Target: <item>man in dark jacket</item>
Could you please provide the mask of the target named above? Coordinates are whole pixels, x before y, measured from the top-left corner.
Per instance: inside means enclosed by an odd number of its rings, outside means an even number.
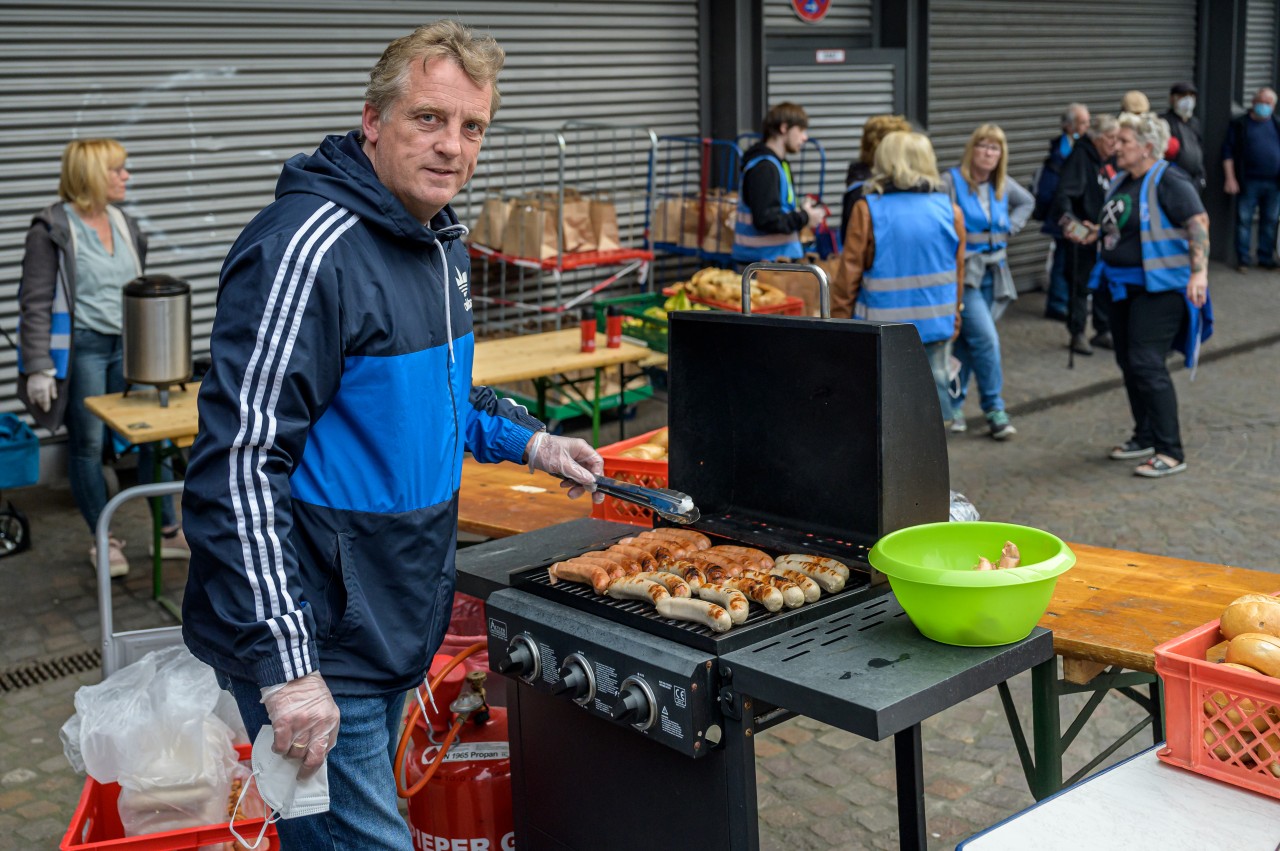
[[[454,21],[439,21],[391,43],[371,73],[360,131],[326,138],[315,153],[286,162],[272,203],[245,228],[224,261],[211,343],[212,367],[199,389],[200,428],[189,467],[183,507],[192,554],[183,614],[185,643],[233,694],[251,737],[266,725],[274,753],[296,760],[299,784],[327,777],[329,794],[307,787],[307,813],[278,823],[282,844],[290,848],[405,849],[412,841],[397,808],[392,761],[405,692],[421,683],[449,621],[453,595],[458,493],[464,449],[483,462],[518,461],[574,481],[576,496],[603,471],[601,459],[585,441],[549,436],[525,410],[470,382],[474,347],[467,254],[450,201],[471,177],[494,110],[503,52],[490,37],[477,37]]]
[[[1102,115],[1097,117],[1089,133],[1079,140],[1064,164],[1049,216],[1057,223],[1066,217],[1092,229],[1098,220],[1114,168],[1108,164],[1118,141],[1118,126],[1114,116]],[[1103,348],[1111,348],[1108,311],[1103,289],[1095,293],[1092,313],[1095,334],[1091,341],[1085,341],[1084,331],[1089,312],[1089,293],[1087,285],[1097,258],[1097,245],[1083,245],[1064,237],[1066,262],[1064,270],[1070,287],[1070,302],[1068,312],[1069,345],[1077,354],[1092,355],[1091,343]]]
[[[1170,109],[1162,116],[1170,126],[1171,139],[1165,157],[1186,172],[1202,197],[1206,186],[1201,126],[1194,114],[1198,92],[1197,88],[1192,82],[1184,81],[1173,84],[1170,91]]]
[[[1244,273],[1251,262],[1251,237],[1255,210],[1259,215],[1257,257],[1259,265],[1266,269],[1276,269],[1275,246],[1277,231],[1277,220],[1280,216],[1280,190],[1277,185],[1280,180],[1280,119],[1275,114],[1277,95],[1270,87],[1263,87],[1255,93],[1250,111],[1232,120],[1222,150],[1224,173],[1224,192],[1237,196],[1236,232],[1237,271]]]
[[[1032,190],[1036,200],[1036,210],[1032,215],[1044,222],[1040,232],[1054,239],[1054,254],[1050,265],[1049,280],[1044,315],[1048,319],[1063,320],[1068,319],[1069,287],[1065,271],[1066,257],[1069,247],[1055,217],[1047,214],[1056,194],[1062,168],[1076,141],[1088,131],[1091,123],[1090,113],[1084,104],[1073,102],[1066,107],[1060,117],[1061,134],[1049,141],[1048,154],[1043,162]]]
[[[797,199],[787,156],[797,154],[807,141],[808,116],[798,104],[784,102],[771,107],[762,123],[763,140],[744,152],[732,257],[736,262],[745,263],[783,258],[798,259],[804,255],[799,233],[806,227],[816,227],[822,218],[821,212],[811,199]]]

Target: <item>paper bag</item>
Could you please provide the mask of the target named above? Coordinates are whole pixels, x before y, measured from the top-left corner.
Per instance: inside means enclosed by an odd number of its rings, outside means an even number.
[[[667,197],[660,201],[654,215],[651,239],[653,243],[667,243],[689,248],[698,248],[699,203],[697,198]]]
[[[596,239],[594,233],[591,206],[591,202],[574,189],[566,187],[564,191],[564,201],[561,213],[564,235],[564,252],[569,253],[596,250]]]
[[[557,252],[557,220],[553,209],[539,203],[521,203],[512,210],[504,231],[502,253],[518,257],[540,260],[555,256]]]
[[[616,208],[613,202],[605,196],[595,196],[590,199],[590,220],[596,251],[613,251],[621,248],[621,243]]]
[[[710,253],[729,254],[733,251],[735,228],[737,217],[737,193],[712,193],[708,194],[705,204],[706,214],[706,230],[701,243],[702,250]]]
[[[491,197],[484,200],[479,214],[469,236],[471,242],[500,250],[503,242],[503,233],[515,202],[495,197]]]

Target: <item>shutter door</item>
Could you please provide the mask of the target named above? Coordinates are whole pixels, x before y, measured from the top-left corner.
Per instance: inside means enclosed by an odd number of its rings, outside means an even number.
[[[610,5],[587,0],[489,2],[465,5],[434,0],[354,4],[346,0],[246,0],[174,4],[165,0],[50,0],[38,3],[0,3],[0,209],[0,327],[15,327],[23,238],[33,213],[55,199],[61,150],[71,137],[111,136],[128,147],[133,177],[125,209],[140,219],[151,240],[149,271],[177,275],[193,284],[194,350],[206,353],[218,272],[229,245],[252,216],[271,199],[282,162],[295,153],[313,151],[324,135],[356,129],[369,70],[388,42],[420,24],[467,9],[463,22],[495,36],[507,52],[498,121],[558,125],[568,120],[623,122],[653,127],[658,133],[696,133],[698,126],[697,5],[683,0],[647,0]],[[15,353],[0,349],[0,410],[17,410]]]
[[[1072,101],[1084,102],[1093,113],[1118,112],[1121,95],[1130,88],[1145,91],[1157,113],[1165,111],[1170,84],[1195,77],[1196,0],[1134,0],[1120,5],[1107,0],[1081,0],[1065,5],[1054,0],[931,0],[929,28],[928,127],[942,169],[957,164],[970,133],[983,122],[999,124],[1010,142],[1009,173],[1025,186],[1047,153],[1049,140],[1059,135],[1058,121],[1063,108]],[[1047,239],[1039,234],[1039,223],[1033,221],[1010,243],[1010,263],[1019,289],[1028,289],[1045,282],[1044,265]]]
[[[895,65],[886,64],[771,66],[768,70],[768,103],[774,104],[784,101],[796,102],[804,107],[810,118],[809,134],[824,147],[826,159],[826,176],[824,185],[816,187],[816,174],[809,158],[803,154],[795,160],[798,189],[807,192],[818,192],[833,212],[832,224],[838,222],[841,197],[845,188],[844,178],[849,165],[858,157],[863,125],[869,116],[895,112]]]
[[[1248,104],[1258,88],[1275,86],[1276,23],[1277,3],[1273,0],[1248,0],[1246,9],[1245,28],[1244,70],[1241,97],[1242,102]]]
[[[807,22],[797,15],[790,0],[764,0],[764,30],[766,34],[778,35],[782,34],[791,35],[806,31],[825,31],[838,29],[847,32],[869,32],[872,27],[872,0],[831,0],[830,7],[826,15],[816,23]]]

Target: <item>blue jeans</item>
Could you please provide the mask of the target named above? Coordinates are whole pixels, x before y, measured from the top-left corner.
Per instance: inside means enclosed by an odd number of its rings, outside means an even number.
[[[952,345],[949,339],[923,345],[925,350],[938,394],[943,421],[951,420],[951,404],[949,388],[948,364]]]
[[[68,476],[73,497],[91,531],[96,532],[98,520],[108,499],[106,483],[102,471],[103,446],[108,432],[102,420],[90,412],[84,404],[85,397],[121,392],[125,389],[122,367],[122,336],[102,334],[88,329],[74,329],[67,385],[68,399],[65,419],[69,440]],[[151,447],[145,444],[140,447],[137,479],[146,484],[153,479],[154,462]],[[162,499],[162,521],[167,528],[174,524],[173,497]],[[165,464],[161,471],[161,481],[173,481],[172,468]]]
[[[1247,178],[1240,181],[1240,192],[1237,199],[1236,252],[1239,264],[1249,265],[1252,254],[1250,248],[1251,234],[1255,211],[1259,212],[1257,260],[1260,264],[1271,265],[1275,263],[1275,248],[1277,236],[1277,219],[1280,215],[1280,193],[1275,179]]]
[[[1054,242],[1055,246],[1049,273],[1049,282],[1045,307],[1046,313],[1068,314],[1069,308],[1070,287],[1065,267],[1068,252],[1072,244],[1063,237],[1055,237]]]
[[[283,848],[313,851],[334,849],[402,851],[413,847],[408,827],[399,812],[392,764],[398,739],[405,694],[370,696],[333,696],[341,717],[337,741],[326,759],[330,809],[325,813],[277,822],[277,829]],[[217,672],[218,683],[234,696],[251,742],[270,720],[260,700],[260,689],[255,684]]]
[[[959,376],[959,395],[952,400],[953,411],[958,413],[962,409],[971,375],[976,377],[983,413],[1003,410],[1005,406],[1001,394],[1003,380],[999,339],[991,309],[994,299],[993,273],[988,270],[979,288],[965,286],[961,330],[954,347],[954,353],[961,365]]]

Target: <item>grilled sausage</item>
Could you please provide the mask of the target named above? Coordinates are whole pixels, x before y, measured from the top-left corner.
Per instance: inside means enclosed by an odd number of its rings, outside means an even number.
[[[722,580],[719,584],[724,587],[740,591],[751,600],[760,604],[770,612],[776,612],[782,609],[785,604],[784,596],[780,590],[771,586],[756,580],[739,577]]]
[[[648,579],[664,586],[673,597],[688,597],[692,596],[690,584],[678,575],[663,571],[643,571],[635,575],[636,578]]]
[[[670,598],[670,594],[663,585],[647,579],[643,579],[632,576],[626,576],[611,581],[604,592],[611,598],[625,600],[638,600],[650,602],[656,606],[662,601]]]
[[[694,530],[671,527],[664,527],[650,531],[663,533],[674,536],[694,545],[695,548],[701,550],[710,548],[712,544],[711,540],[706,536]]]
[[[684,560],[674,559],[663,563],[659,569],[673,574],[682,578],[694,589],[706,583],[707,579],[706,575],[700,567]]]
[[[684,557],[690,562],[708,571],[708,578],[710,578],[710,569],[718,568],[727,575],[736,577],[741,574],[743,568],[740,563],[722,555],[718,556],[709,555],[709,551],[699,551]]]
[[[604,569],[611,579],[618,578],[627,575],[627,571],[623,565],[608,559],[599,558],[595,553],[575,557],[567,562],[576,563],[584,562],[597,565]]]
[[[789,554],[775,558],[775,565],[786,562],[785,566],[794,568],[797,563],[807,563],[816,565],[835,572],[846,582],[850,577],[850,571],[848,567],[837,560],[825,557],[799,554]]]
[[[671,619],[697,623],[707,626],[715,632],[726,632],[732,627],[732,617],[723,607],[709,601],[686,598],[667,597],[657,603],[658,614]]]
[[[616,551],[593,551],[582,555],[602,561],[611,562],[620,566],[628,574],[633,574],[641,571],[643,568],[640,562],[635,559]]]
[[[816,582],[804,574],[788,568],[776,566],[771,569],[770,574],[776,576],[780,576],[791,581],[800,587],[807,603],[815,602],[821,596],[821,590]]]
[[[657,542],[668,548],[675,557],[681,557],[697,550],[696,546],[684,539],[667,533],[663,530],[648,530],[637,536],[639,542]]]
[[[727,610],[734,624],[739,624],[745,621],[749,612],[749,602],[746,596],[739,591],[712,584],[698,586],[695,590],[697,597],[719,604]]]
[[[742,575],[746,578],[754,579],[768,585],[775,587],[783,593],[784,604],[789,608],[798,608],[806,602],[805,594],[799,585],[783,577],[757,571],[747,571]]]
[[[619,553],[638,562],[642,570],[651,571],[657,569],[657,559],[650,553],[642,548],[621,544],[616,544],[605,551]]]
[[[667,541],[655,539],[647,539],[636,536],[621,539],[618,543],[636,547],[649,553],[660,563],[665,560],[674,557],[672,550],[673,544]]]
[[[575,583],[590,584],[598,594],[604,594],[611,580],[607,572],[599,564],[583,561],[556,562],[548,568],[549,582],[553,585],[561,580]]]
[[[809,577],[819,585],[822,591],[829,593],[836,593],[843,589],[847,579],[834,570],[802,556],[783,556],[775,560],[775,567],[781,567],[795,570]]]
[[[731,545],[716,545],[713,550],[723,551],[732,555],[744,556],[756,563],[759,568],[768,571],[774,566],[774,559],[760,549]]]

